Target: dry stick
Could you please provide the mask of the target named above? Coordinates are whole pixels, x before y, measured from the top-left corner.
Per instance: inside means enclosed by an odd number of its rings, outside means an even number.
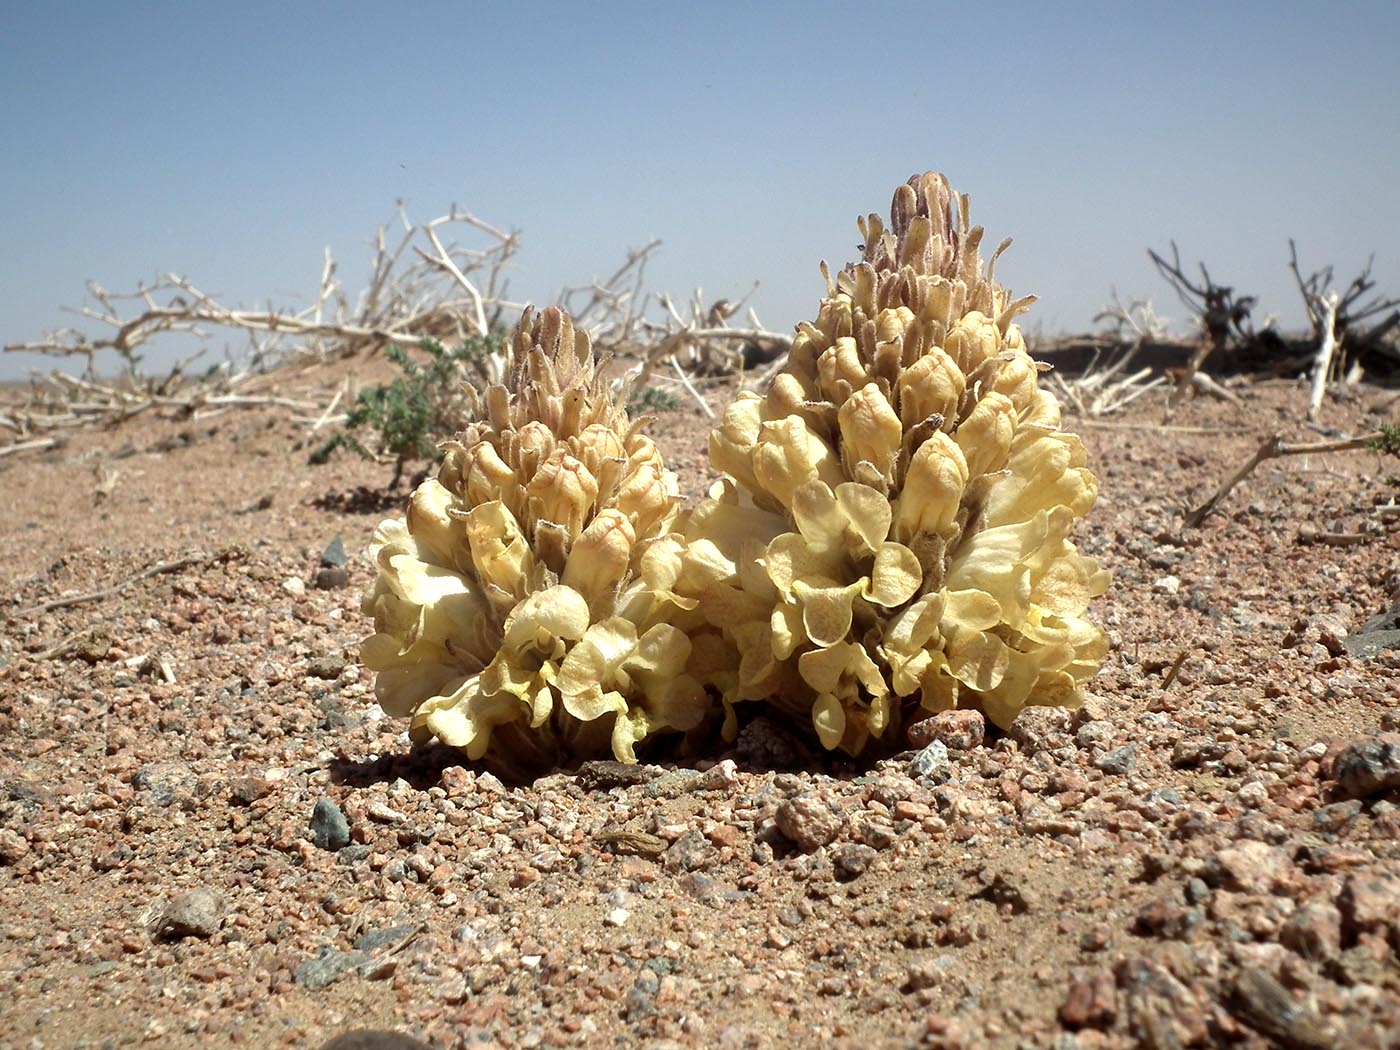
[[[1304,543],[1315,543],[1333,546],[1351,546],[1362,545],[1381,537],[1377,534],[1363,533],[1335,533],[1308,527],[1299,528],[1298,541]]]
[[[1198,389],[1218,399],[1236,405],[1242,404],[1241,398],[1220,384],[1206,373],[1199,372],[1191,378],[1192,385]]]
[[[24,452],[51,448],[62,443],[63,439],[59,437],[48,437],[50,438],[39,439],[13,444],[0,448],[0,458]]]
[[[21,610],[13,615],[17,617],[23,617],[115,596],[137,582],[155,575],[173,572],[194,565],[207,563],[227,557],[233,552],[228,550],[217,554],[202,552],[169,562],[160,562],[107,588],[52,600]]]
[[[1078,425],[1108,429],[1132,431],[1147,431],[1199,435],[1222,435],[1234,432],[1225,428],[1177,425],[1139,424],[1089,418],[1084,418],[1077,421]]]
[[[1210,498],[1186,515],[1183,524],[1185,528],[1195,528],[1213,511],[1220,501],[1260,463],[1266,460],[1284,456],[1354,450],[1364,448],[1381,435],[1378,431],[1358,437],[1329,442],[1316,442],[1304,444],[1286,445],[1281,442],[1281,435],[1275,434],[1266,439],[1244,464],[1222,484]]]
[[[347,390],[349,382],[348,377],[338,389],[333,399],[322,413],[309,428],[307,437],[314,433],[327,423]]]
[[[1194,647],[1189,647],[1180,651],[1164,677],[1161,687],[1164,690],[1170,687],[1175,679],[1189,654],[1194,651]]]
[[[1316,356],[1307,419],[1311,421],[1317,418],[1324,396],[1333,357],[1337,349],[1337,341],[1335,332],[1337,312],[1340,300],[1336,292],[1328,292],[1322,299],[1323,315],[1320,322],[1323,334]]]
[[[700,393],[694,386],[681,367],[673,353],[669,358],[670,363],[684,387],[698,403],[708,418],[715,419],[715,413]]]

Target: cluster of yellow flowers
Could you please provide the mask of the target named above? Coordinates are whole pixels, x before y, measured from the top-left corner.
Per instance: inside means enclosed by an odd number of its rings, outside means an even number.
[[[1073,705],[1106,653],[1105,635],[1084,616],[1109,579],[1068,540],[1074,522],[1089,510],[1098,490],[1078,437],[1060,430],[1060,412],[1012,320],[1034,300],[1012,300],[979,257],[981,230],[942,176],[931,172],[898,188],[888,230],[875,214],[861,221],[865,258],[832,278],[816,321],[801,325],[785,366],[764,395],[740,392],[711,436],[710,460],[723,477],[690,513],[682,513],[676,479],[597,373],[587,340],[557,308],[521,322],[506,383],[486,390],[479,421],[449,444],[440,475],[412,494],[407,522],[384,522],[371,545],[380,575],[364,601],[378,632],[361,647],[386,712],[411,717],[414,740],[438,739],[512,772],[605,753],[632,762],[636,744],[657,731],[705,732],[718,705],[725,737],[738,730],[737,703],[760,700],[810,726],[825,747],[858,754],[872,738],[897,746],[899,724],[927,712],[973,706],[1003,728],[1028,704]]]

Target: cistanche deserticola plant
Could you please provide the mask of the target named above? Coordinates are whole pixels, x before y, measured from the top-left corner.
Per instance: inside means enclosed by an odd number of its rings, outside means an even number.
[[[1080,438],[1061,430],[1059,404],[1044,388],[1014,320],[1034,298],[1012,299],[991,275],[1000,247],[985,269],[979,253],[983,231],[969,222],[968,202],[934,172],[898,188],[888,230],[876,214],[860,220],[864,259],[837,274],[814,322],[801,324],[787,363],[765,395],[741,392],[710,437],[710,461],[724,476],[690,518],[680,590],[700,599],[692,631],[713,655],[716,637],[731,648],[730,665],[711,654],[706,680],[724,695],[727,734],[735,729],[734,703],[763,699],[812,728],[825,747],[859,754],[873,737],[893,745],[900,722],[952,707],[977,708],[1003,728],[1028,704],[1073,706],[1106,653],[1105,636],[1085,616],[1088,603],[1105,590],[1109,576],[1076,550],[1069,533],[1097,497]]]
[[[379,575],[362,602],[377,630],[361,647],[361,661],[377,673],[376,696],[388,715],[411,718],[410,737],[418,744],[435,738],[512,775],[524,775],[575,759],[604,755],[635,762],[635,746],[654,733],[691,730],[703,723],[709,704],[702,686],[687,670],[692,648],[688,636],[669,621],[696,602],[675,594],[682,540],[676,532],[680,488],[655,447],[625,411],[626,389],[616,397],[595,365],[588,337],[557,307],[533,317],[527,312],[514,337],[506,382],[487,387],[476,408],[475,421],[447,445],[441,470],[411,495],[406,521],[386,520],[376,529],[370,549]]]

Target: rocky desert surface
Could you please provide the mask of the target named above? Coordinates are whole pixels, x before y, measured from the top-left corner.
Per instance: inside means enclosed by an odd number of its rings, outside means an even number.
[[[1162,426],[1162,399],[1142,398],[1128,414],[1064,424],[1084,436],[1102,494],[1076,539],[1116,577],[1094,611],[1113,647],[1081,710],[1030,709],[1004,734],[964,711],[916,724],[893,756],[861,764],[816,752],[755,709],[732,749],[686,765],[591,763],[522,785],[506,784],[447,749],[416,750],[378,709],[355,648],[369,629],[357,605],[374,572],[361,555],[379,518],[402,513],[406,492],[382,494],[391,469],[345,456],[309,467],[302,425],[274,405],[75,431],[61,449],[0,460],[0,1045],[11,1047],[314,1047],[354,1029],[391,1029],[434,1047],[1048,1047],[1384,1047],[1400,1045],[1400,527],[1392,509],[1400,462],[1366,450],[1265,461],[1196,529],[1181,520],[1271,434],[1306,442],[1304,386],[1277,382],[1236,386],[1240,405],[1198,398]],[[705,489],[708,420],[687,400],[651,427],[687,493]],[[1349,435],[1400,419],[1396,391],[1362,386],[1327,404],[1323,422]],[[328,369],[289,379],[326,399],[342,377]],[[729,388],[707,387],[718,408]]]

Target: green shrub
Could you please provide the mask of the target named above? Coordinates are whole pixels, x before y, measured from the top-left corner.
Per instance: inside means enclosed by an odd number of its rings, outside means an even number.
[[[429,359],[423,363],[416,362],[403,347],[391,343],[385,353],[403,374],[387,384],[361,389],[340,430],[313,452],[310,462],[323,464],[338,448],[348,448],[369,459],[393,458],[396,467],[389,488],[397,488],[408,461],[434,458],[438,441],[467,425],[473,398],[467,388],[479,388],[498,377],[505,358],[505,332],[493,332],[485,336],[470,338],[451,351],[434,339],[424,338],[417,346]]]

